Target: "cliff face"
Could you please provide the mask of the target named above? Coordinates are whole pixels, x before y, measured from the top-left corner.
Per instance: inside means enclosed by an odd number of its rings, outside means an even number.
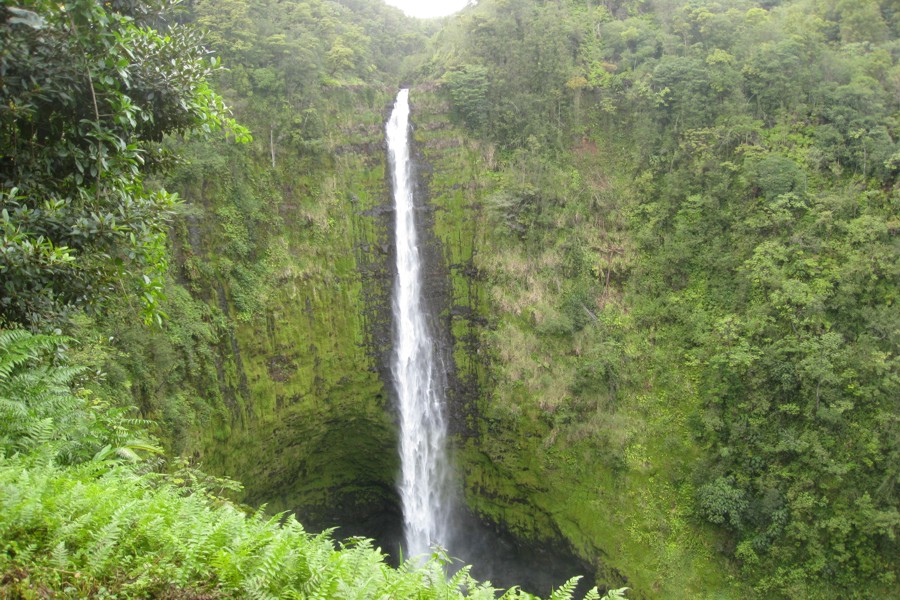
[[[200,425],[185,446],[208,472],[236,478],[245,485],[241,500],[252,505],[266,504],[270,512],[294,511],[305,525],[314,529],[346,524],[339,534],[393,538],[398,504],[394,484],[397,470],[396,435],[385,366],[390,350],[391,218],[381,125],[391,97],[389,89],[366,93],[335,94],[328,119],[336,126],[325,154],[316,157],[295,148],[279,148],[275,170],[262,163],[266,155],[250,161],[226,153],[225,164],[194,163],[190,176],[182,177],[182,194],[194,215],[176,230],[176,251],[181,257],[180,281],[211,307],[219,324],[215,376],[222,409]],[[250,248],[235,254],[241,242]]]
[[[391,297],[394,276],[393,215],[383,139],[383,122],[390,109],[393,90],[381,90],[376,103],[354,93],[338,98],[331,118],[340,123],[340,139],[333,145],[332,160],[311,168],[307,157],[282,152],[275,172],[233,155],[224,178],[221,163],[195,164],[181,191],[191,204],[190,216],[176,228],[181,282],[212,309],[219,331],[213,383],[222,409],[198,423],[181,447],[212,473],[235,478],[245,486],[240,500],[273,512],[292,511],[310,529],[341,526],[337,535],[371,535],[388,550],[398,547],[401,520],[395,486],[398,471],[395,414],[389,362],[392,348]],[[491,243],[481,205],[493,185],[483,149],[450,124],[446,106],[429,86],[413,88],[413,150],[425,275],[425,300],[433,317],[438,354],[447,374],[454,457],[466,503],[478,517],[523,547],[537,543],[548,551],[526,560],[557,564],[551,571],[572,574],[571,546],[546,508],[535,502],[537,489],[523,478],[540,477],[535,471],[520,471],[532,448],[515,441],[519,425],[494,417],[491,400],[499,361],[489,339],[499,322],[487,295],[487,281],[478,266],[478,252],[490,253]],[[234,264],[273,263],[256,290],[259,301],[250,312]],[[249,224],[246,238],[256,243],[254,251],[228,261],[236,241],[229,218],[234,210]],[[501,447],[506,460],[494,460],[488,449]],[[461,515],[471,536],[479,525]],[[581,551],[580,557],[592,562],[594,555]]]
[[[685,506],[686,466],[693,451],[686,423],[671,419],[676,402],[691,402],[689,388],[637,363],[633,358],[654,351],[630,320],[612,273],[620,268],[602,256],[596,265],[583,265],[578,250],[626,243],[617,224],[615,161],[588,139],[566,159],[571,161],[554,188],[555,166],[526,157],[500,160],[491,144],[476,141],[454,124],[444,98],[434,89],[423,85],[412,91],[416,144],[423,167],[421,179],[430,201],[434,232],[449,282],[449,299],[441,305],[455,370],[450,397],[453,418],[455,459],[468,509],[494,528],[512,535],[518,544],[578,556],[601,586],[634,588],[637,597],[686,597],[714,588],[721,597],[740,597],[722,578],[729,566],[700,547],[697,540],[713,545],[709,531],[689,526]],[[593,196],[592,214],[580,212],[581,195]],[[539,204],[535,215],[509,213],[527,210],[514,202]],[[667,437],[649,437],[668,418]],[[668,567],[659,567],[664,546],[669,549]],[[671,390],[680,388],[685,395],[674,401]],[[510,189],[524,197],[510,202]],[[665,572],[679,573],[670,582]]]

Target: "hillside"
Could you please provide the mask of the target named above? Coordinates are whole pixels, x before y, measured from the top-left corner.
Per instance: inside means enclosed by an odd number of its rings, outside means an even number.
[[[439,33],[426,72],[439,79],[450,116],[475,142],[457,144],[467,166],[455,172],[438,138],[421,134],[437,150],[436,169],[466,190],[467,216],[448,228],[448,239],[469,231],[468,288],[457,286],[460,299],[476,297],[478,354],[490,356],[473,428],[462,449],[468,499],[481,513],[536,539],[561,535],[603,569],[615,568],[643,597],[745,597],[751,591],[780,597],[889,596],[895,591],[897,499],[894,495],[897,399],[896,326],[897,236],[897,19],[889,6],[875,3],[604,3],[508,2],[482,2]]]

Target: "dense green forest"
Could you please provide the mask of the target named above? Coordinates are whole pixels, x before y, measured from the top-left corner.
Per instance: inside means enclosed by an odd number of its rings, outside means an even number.
[[[494,597],[464,570],[448,580],[438,557],[424,567],[389,567],[376,543],[357,537],[334,543],[326,528],[351,521],[337,535],[390,538],[382,517],[396,511],[396,428],[384,366],[390,350],[391,225],[382,129],[398,86],[409,85],[420,183],[429,203],[429,244],[444,265],[431,276],[451,341],[454,456],[469,509],[527,545],[565,548],[590,565],[599,589],[629,588],[630,598],[889,598],[900,594],[900,364],[900,214],[900,7],[895,0],[483,0],[448,19],[421,23],[375,0],[3,1],[0,20],[0,597]]]
[[[487,297],[482,342],[493,353],[491,386],[471,449],[477,465],[467,483],[472,502],[499,519],[521,518],[519,489],[535,486],[539,504],[567,538],[645,585],[675,597],[679,585],[701,595],[733,576],[762,595],[887,597],[896,593],[898,349],[897,133],[898,85],[896,4],[871,2],[695,2],[543,3],[510,1],[480,4],[440,32],[425,72],[439,77],[456,121],[479,141],[482,172],[472,177],[484,230],[472,259]],[[731,567],[713,564],[724,556]]]

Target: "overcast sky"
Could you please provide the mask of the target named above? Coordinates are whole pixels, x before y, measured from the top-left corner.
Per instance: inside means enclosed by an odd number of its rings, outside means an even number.
[[[448,15],[461,9],[468,4],[468,0],[385,0],[386,3],[400,8],[409,15],[419,17],[435,17]]]

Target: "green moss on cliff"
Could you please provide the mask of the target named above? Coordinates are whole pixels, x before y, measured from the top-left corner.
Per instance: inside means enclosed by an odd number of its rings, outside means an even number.
[[[193,157],[172,176],[171,186],[186,201],[171,235],[175,265],[163,309],[171,317],[163,330],[146,331],[122,314],[104,319],[105,335],[83,350],[87,359],[107,374],[106,390],[117,395],[128,389],[146,416],[159,419],[170,451],[189,456],[213,473],[230,476],[244,483],[243,501],[297,512],[310,527],[365,520],[375,513],[395,510],[396,432],[380,369],[390,338],[389,220],[383,206],[389,202],[382,139],[383,122],[395,90],[374,86],[363,89],[332,88],[319,114],[322,136],[315,142],[281,138],[272,168],[270,140],[259,132],[249,151],[221,142],[213,144],[186,143],[179,149]],[[79,327],[85,339],[94,336],[90,322]]]
[[[459,398],[469,426],[457,440],[456,459],[464,478],[466,502],[476,513],[532,543],[565,545],[597,568],[598,583],[613,586],[629,583],[640,597],[741,598],[741,588],[730,582],[731,567],[713,552],[715,537],[691,516],[693,489],[687,466],[699,453],[684,418],[686,405],[696,401],[690,381],[676,379],[663,369],[647,372],[647,357],[665,351],[637,328],[614,278],[628,259],[612,166],[602,173],[585,169],[585,161],[613,165],[615,160],[588,139],[570,154],[549,160],[527,150],[499,158],[490,144],[473,142],[449,120],[447,108],[433,88],[423,87],[412,90],[416,141],[428,166],[428,186],[435,213],[435,231],[445,249],[453,286],[452,316],[455,366],[473,386]]]
[[[388,286],[380,280],[384,232],[378,217],[362,214],[386,201],[387,193],[380,150],[381,110],[353,96],[349,103],[339,97],[329,118],[341,134],[330,141],[335,159],[312,170],[306,157],[284,153],[277,171],[264,173],[282,193],[269,195],[264,211],[279,215],[278,228],[267,232],[267,260],[271,262],[258,310],[247,316],[236,311],[233,295],[226,292],[222,310],[235,318],[230,351],[224,353],[225,383],[239,401],[233,413],[205,432],[199,449],[207,469],[237,477],[246,487],[245,501],[268,504],[272,510],[295,510],[311,525],[326,526],[333,519],[383,510],[394,502],[392,487],[396,470],[395,434],[387,399],[377,367],[378,350],[366,318],[378,318],[377,300],[364,295],[364,286]],[[209,239],[207,252],[227,254],[229,249],[218,247],[217,239]],[[376,96],[386,104],[390,96],[382,92]]]

